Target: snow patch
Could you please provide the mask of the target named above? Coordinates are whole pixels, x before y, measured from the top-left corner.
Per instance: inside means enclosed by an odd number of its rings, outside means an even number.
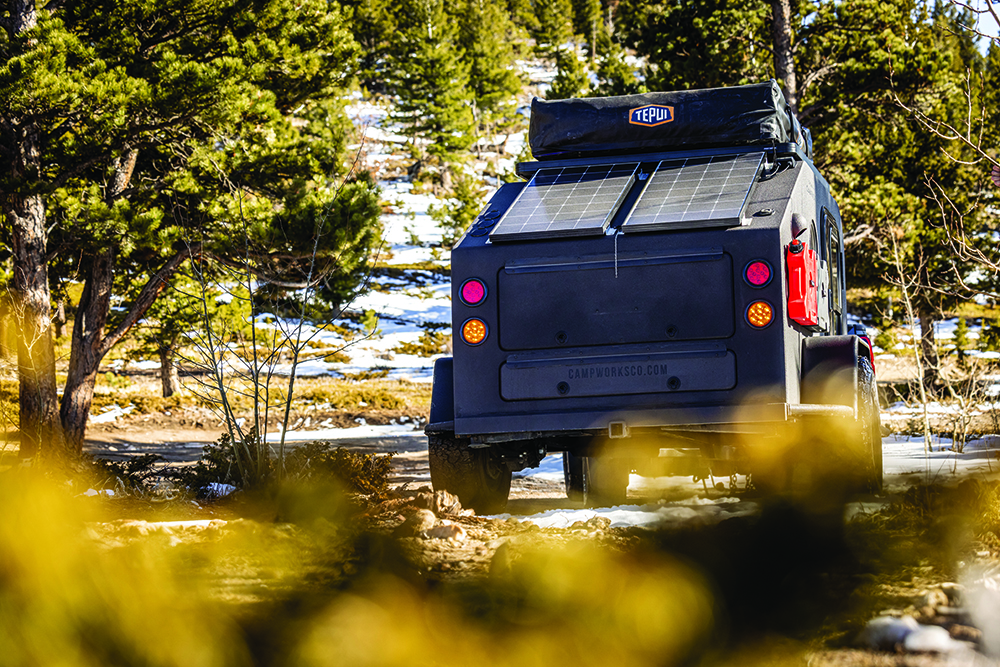
[[[758,510],[758,504],[730,497],[715,499],[696,497],[683,501],[654,503],[643,505],[621,505],[616,507],[572,510],[558,509],[518,518],[519,520],[534,524],[542,528],[569,528],[578,522],[586,522],[596,517],[602,517],[611,521],[611,527],[630,527],[653,528],[695,522],[702,524],[715,524],[725,519],[756,514]],[[502,520],[512,518],[509,513],[493,517]]]
[[[99,415],[91,415],[89,418],[90,423],[108,423],[116,421],[117,419],[130,413],[135,409],[135,405],[131,404],[124,407],[116,405],[105,406]]]
[[[366,425],[353,428],[339,428],[297,431],[292,429],[285,433],[285,442],[298,442],[340,440],[360,438],[379,438],[423,435],[422,430],[416,425],[410,424]],[[281,431],[268,433],[265,441],[272,443],[279,442],[281,438]]]

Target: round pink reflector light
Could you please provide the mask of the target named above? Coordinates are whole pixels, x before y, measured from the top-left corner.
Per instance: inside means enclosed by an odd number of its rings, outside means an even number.
[[[472,306],[478,305],[486,299],[486,287],[479,279],[469,279],[461,287],[460,293],[462,301],[467,305]]]
[[[771,270],[768,264],[762,261],[754,261],[748,265],[745,272],[745,276],[748,283],[756,287],[760,287],[765,285],[771,280]]]

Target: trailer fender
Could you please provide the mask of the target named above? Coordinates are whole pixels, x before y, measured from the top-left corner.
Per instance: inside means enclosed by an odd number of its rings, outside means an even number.
[[[454,432],[454,390],[453,357],[443,357],[436,360],[434,364],[431,402],[429,419],[424,433]]]
[[[857,335],[839,335],[804,338],[802,345],[801,388],[800,401],[805,404],[832,404],[849,406],[856,410],[858,355],[871,356],[871,351]]]

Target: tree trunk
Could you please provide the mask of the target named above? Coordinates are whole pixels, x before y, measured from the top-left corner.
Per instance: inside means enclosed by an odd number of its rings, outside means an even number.
[[[77,311],[71,344],[70,364],[60,410],[60,416],[67,449],[76,453],[82,452],[85,430],[92,402],[97,373],[101,362],[111,347],[123,336],[127,328],[113,336],[104,338],[104,329],[109,315],[114,277],[115,249],[109,247],[94,256]],[[138,150],[126,146],[122,154],[112,161],[114,173],[105,193],[105,200],[110,206],[128,187],[136,163]]]
[[[592,20],[590,40],[590,64],[592,72],[596,70],[597,27],[599,21],[596,15]]]
[[[161,366],[160,374],[162,387],[162,397],[167,398],[173,396],[180,388],[179,378],[177,368],[174,362],[174,358],[175,354],[173,345],[165,345],[158,350],[158,354]]]
[[[93,257],[78,308],[74,324],[68,373],[60,411],[67,450],[81,453],[87,420],[89,416],[97,373],[105,352],[103,348],[103,334],[110,308],[113,279],[113,250],[106,250]]]
[[[0,139],[9,141],[13,159],[8,171],[18,186],[3,199],[4,214],[11,227],[13,254],[12,304],[17,337],[19,404],[20,456],[26,458],[48,453],[62,454],[62,441],[58,418],[58,403],[56,390],[54,351],[51,329],[51,312],[46,255],[47,237],[45,204],[41,194],[28,192],[27,184],[39,180],[41,173],[41,134],[35,122],[29,118],[9,124],[9,135]],[[8,36],[13,39],[37,27],[36,0],[8,0]]]
[[[44,203],[40,195],[19,196],[10,195],[7,216],[12,225],[14,259],[13,304],[17,333],[20,435],[20,457],[30,458],[42,453],[59,455],[62,451],[62,441],[59,427],[54,352],[50,321],[51,314],[46,255],[47,235]],[[21,155],[34,153],[35,165],[38,158],[36,142],[28,141]]]
[[[787,104],[791,107],[793,113],[797,113],[798,95],[795,65],[793,55],[790,0],[770,0],[772,15],[772,22],[771,26],[774,58],[774,66],[776,79],[782,84]]]
[[[929,389],[938,383],[940,370],[940,364],[934,337],[933,314],[929,309],[918,307],[917,312],[920,324],[920,353],[923,359],[924,371],[924,383]]]
[[[9,300],[4,297],[0,297],[0,360],[10,359],[15,356],[16,344],[15,329],[13,325],[13,314],[10,305]]]
[[[202,251],[200,244],[195,244],[175,254],[148,280],[130,307],[125,317],[114,330],[103,336],[103,329],[108,319],[114,268],[114,250],[107,250],[94,257],[81,299],[74,325],[69,372],[60,412],[63,427],[71,447],[77,451],[81,449],[98,369],[103,358],[145,314],[182,263],[188,258],[200,255]]]
[[[55,337],[57,340],[63,336],[64,332],[64,328],[67,321],[65,313],[65,300],[61,298],[57,301],[55,316],[53,320],[55,331]]]

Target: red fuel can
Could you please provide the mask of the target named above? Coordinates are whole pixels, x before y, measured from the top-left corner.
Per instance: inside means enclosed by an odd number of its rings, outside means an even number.
[[[814,326],[818,324],[818,293],[817,262],[816,253],[805,243],[799,240],[793,240],[788,246],[786,252],[786,258],[788,270],[788,314],[791,319],[804,326]]]

